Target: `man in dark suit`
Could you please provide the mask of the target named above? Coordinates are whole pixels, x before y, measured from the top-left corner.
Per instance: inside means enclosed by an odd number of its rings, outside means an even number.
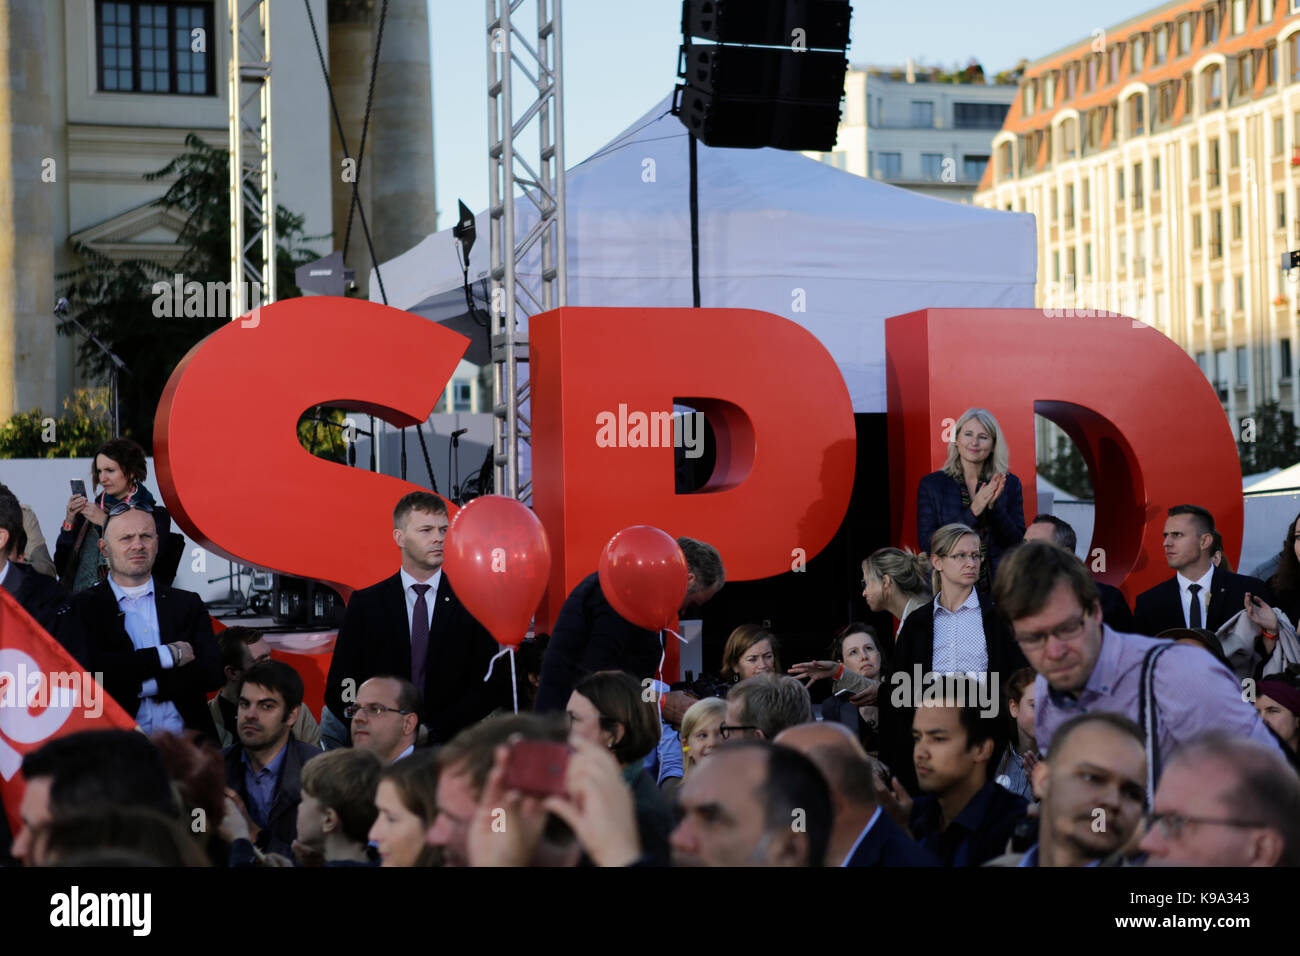
[[[1212,563],[1214,519],[1206,509],[1193,505],[1179,505],[1169,509],[1164,529],[1164,547],[1168,566],[1176,572],[1174,577],[1138,595],[1135,605],[1137,633],[1153,636],[1168,628],[1205,628],[1215,632],[1244,607],[1248,594],[1271,606],[1274,597],[1268,585],[1254,578],[1232,573]]]
[[[164,730],[179,734],[188,728],[218,739],[205,696],[223,683],[221,659],[209,615],[201,599],[195,593],[158,585],[151,576],[158,549],[157,526],[151,513],[139,507],[121,506],[108,514],[99,545],[110,567],[107,579],[75,595],[59,626],[58,640],[92,673],[102,673],[104,688],[137,722],[146,733]]]
[[[252,855],[248,847],[237,845],[242,838],[264,852],[290,857],[297,834],[297,814],[301,796],[301,773],[303,765],[322,751],[293,737],[291,732],[299,716],[303,694],[303,682],[291,665],[268,659],[246,669],[238,695],[237,742],[225,749],[226,795],[239,815],[227,812],[222,834],[232,843],[232,865],[238,865]]]
[[[345,707],[356,702],[360,684],[375,676],[388,675],[411,681],[423,693],[426,723],[432,743],[442,743],[509,700],[509,665],[495,667],[492,681],[483,681],[491,659],[501,648],[481,624],[461,605],[442,570],[444,543],[449,523],[446,504],[439,496],[426,492],[413,492],[403,497],[395,506],[393,537],[402,557],[399,573],[351,595],[337,639],[326,684],[325,705],[329,712],[322,717],[322,739],[347,737],[342,722]]]
[[[1136,625],[1125,596],[1118,587],[1095,580],[1103,615],[1103,622],[1114,630],[1126,633],[1136,633]],[[1071,525],[1053,515],[1041,514],[1035,516],[1025,533],[1024,540],[1047,540],[1073,553],[1077,553],[1077,537]]]
[[[623,670],[642,680],[656,675],[663,651],[658,633],[641,628],[619,616],[602,592],[598,574],[592,573],[576,586],[562,605],[544,655],[535,711],[563,711],[574,686],[582,676],[602,670]],[[725,580],[723,565],[716,549],[706,543],[683,537],[677,539],[686,559],[688,570],[688,588],[679,615],[708,601],[719,591]]]
[[[775,743],[802,752],[822,772],[830,788],[833,812],[831,836],[824,865],[846,867],[936,867],[940,864],[933,855],[916,845],[880,806],[875,793],[874,766],[854,733],[839,723],[815,722],[788,728],[776,737]]]
[[[68,601],[56,581],[26,565],[15,563],[14,557],[23,553],[26,535],[23,526],[22,512],[16,498],[0,495],[0,585],[51,635],[55,634],[59,615],[66,607]]]

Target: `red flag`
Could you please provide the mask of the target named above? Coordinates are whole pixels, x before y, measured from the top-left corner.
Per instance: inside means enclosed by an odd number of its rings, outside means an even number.
[[[7,591],[0,587],[0,797],[14,834],[20,829],[18,811],[25,783],[20,772],[23,757],[53,738],[83,730],[134,729],[135,721],[103,691],[102,683],[83,670],[73,657],[22,608]]]

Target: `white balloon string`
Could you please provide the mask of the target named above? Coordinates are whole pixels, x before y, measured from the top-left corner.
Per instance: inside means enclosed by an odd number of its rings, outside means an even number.
[[[483,679],[485,683],[491,678],[496,660],[512,649],[508,646],[503,648],[490,660],[487,673]]]
[[[516,669],[515,666],[515,649],[511,646],[510,651],[511,677],[512,683],[512,694],[513,710],[516,715],[519,713],[518,706]]]

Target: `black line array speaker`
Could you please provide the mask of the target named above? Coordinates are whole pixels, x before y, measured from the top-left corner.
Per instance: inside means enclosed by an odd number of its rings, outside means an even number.
[[[684,81],[676,86],[673,111],[693,135],[708,146],[830,151],[836,141],[847,61],[844,55],[848,42],[851,7],[847,0],[683,0],[683,43],[679,52],[678,75]]]

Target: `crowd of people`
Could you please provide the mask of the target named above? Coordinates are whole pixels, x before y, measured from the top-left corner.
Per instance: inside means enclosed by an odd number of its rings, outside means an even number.
[[[35,515],[0,485],[0,584],[90,673],[143,731],[83,731],[53,739],[24,757],[19,830],[0,834],[0,850],[24,865],[347,866],[947,866],[1294,865],[1300,862],[1300,515],[1288,529],[1280,555],[1255,578],[1230,571],[1212,513],[1192,503],[1168,508],[1162,539],[1171,577],[1129,602],[1077,558],[1075,530],[1052,514],[1024,520],[1022,492],[996,419],[980,408],[958,418],[945,464],[917,487],[919,554],[886,546],[862,560],[862,594],[871,610],[896,619],[891,632],[853,621],[829,636],[827,658],[783,664],[779,635],[753,622],[734,629],[713,677],[671,686],[661,683],[662,637],[620,617],[591,573],[567,597],[551,631],[519,646],[517,687],[503,667],[482,678],[499,646],[459,600],[441,568],[449,518],[442,498],[422,491],[404,495],[392,511],[396,573],[353,594],[338,632],[319,718],[305,701],[303,679],[254,627],[214,628],[199,596],[174,587],[170,519],[144,488],[144,452],[126,440],[110,441],[96,454],[90,494],[72,495],[51,561]],[[690,572],[681,615],[705,605],[726,583],[722,556],[706,542],[678,538]]]

